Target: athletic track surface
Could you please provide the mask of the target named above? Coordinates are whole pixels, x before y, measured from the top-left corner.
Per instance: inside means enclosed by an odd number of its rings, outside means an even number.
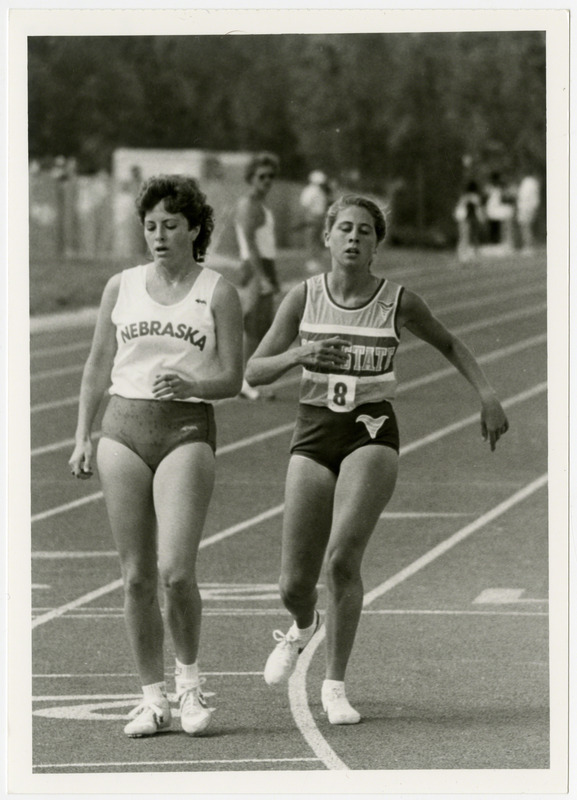
[[[478,268],[458,269],[450,261],[431,270],[424,255],[390,277],[421,293],[441,319],[470,345],[502,398],[511,426],[493,454],[481,439],[477,398],[463,379],[435,351],[405,332],[396,361],[400,387],[396,404],[402,447],[398,487],[372,538],[364,561],[364,609],[347,679],[349,697],[364,719],[359,726],[330,727],[319,705],[324,656],[323,628],[304,652],[288,688],[268,688],[261,677],[264,662],[274,642],[270,633],[289,624],[277,593],[284,479],[298,391],[298,372],[289,373],[275,385],[275,401],[230,400],[218,403],[217,484],[202,544],[198,572],[205,606],[200,661],[210,702],[216,709],[208,736],[190,738],[181,732],[177,715],[171,731],[150,739],[130,740],[121,733],[127,714],[139,699],[139,687],[124,631],[119,565],[113,549],[98,479],[76,482],[68,472],[81,370],[91,342],[92,314],[75,318],[68,324],[33,325],[31,343],[32,519],[32,774],[53,775],[92,773],[149,773],[149,791],[162,791],[156,773],[279,772],[285,791],[320,771],[343,771],[339,791],[351,791],[350,771],[387,771],[389,788],[410,787],[412,774],[451,775],[455,792],[472,770],[481,770],[477,791],[492,787],[489,770],[534,770],[535,787],[551,767],[549,717],[549,610],[548,606],[546,270],[543,257],[488,261]],[[171,641],[165,642],[168,687],[173,691]],[[321,577],[320,610],[326,601]]]

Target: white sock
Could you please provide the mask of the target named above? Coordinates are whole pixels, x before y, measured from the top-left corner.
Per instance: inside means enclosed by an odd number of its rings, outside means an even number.
[[[330,679],[324,679],[322,686],[322,695],[324,696],[330,694],[333,689],[342,689],[343,693],[345,684],[344,681],[338,681]]]
[[[295,638],[303,639],[310,638],[314,632],[317,622],[316,611],[313,622],[310,626],[302,629],[298,627],[296,621],[294,621],[289,631]]]
[[[192,664],[188,665],[183,664],[177,659],[175,659],[176,666],[175,669],[175,675],[178,682],[190,684],[198,685],[200,680],[198,663],[196,661]]]
[[[148,701],[156,701],[166,699],[167,696],[166,683],[164,681],[148,685],[142,687],[144,699]]]

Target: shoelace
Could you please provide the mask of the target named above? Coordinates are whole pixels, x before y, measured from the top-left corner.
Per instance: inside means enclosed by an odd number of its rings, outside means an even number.
[[[180,700],[185,694],[189,694],[185,701],[185,706],[195,705],[193,704],[197,698],[201,706],[207,709],[207,704],[204,696],[200,688],[206,681],[206,677],[200,677],[198,685],[193,686],[183,687],[178,694],[176,699]]]
[[[163,718],[165,711],[160,706],[153,701],[148,700],[144,700],[135,708],[128,714],[129,718],[134,718],[144,712],[148,710],[152,710],[154,714],[158,717]]]
[[[280,643],[283,642],[287,644],[292,644],[299,642],[294,637],[289,635],[289,633],[285,634],[280,630],[273,631],[273,636],[274,640]]]

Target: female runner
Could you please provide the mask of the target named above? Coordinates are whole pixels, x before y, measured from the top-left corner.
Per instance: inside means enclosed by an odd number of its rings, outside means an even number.
[[[345,195],[331,206],[326,216],[325,241],[331,255],[332,271],[312,277],[290,291],[280,306],[272,326],[248,364],[245,376],[251,385],[268,384],[296,365],[303,366],[299,407],[287,474],[280,583],[281,600],[294,619],[288,632],[274,631],[277,644],[266,662],[264,677],[268,684],[282,683],[293,673],[298,656],[320,625],[316,588],[325,553],[328,596],[326,615],[326,676],[322,688],[322,703],[331,724],[359,723],[360,715],[348,702],[345,691],[345,673],[359,621],[363,598],[361,560],[375,525],[393,492],[397,475],[399,440],[392,400],[396,389],[393,361],[403,326],[439,350],[464,376],[476,390],[481,402],[481,431],[493,451],[500,436],[508,430],[507,418],[490,384],[468,348],[437,319],[418,295],[370,272],[371,261],[386,232],[385,218],[376,204],[360,195]],[[298,336],[301,346],[290,347]]]
[[[242,383],[242,315],[236,290],[214,271],[201,267],[214,226],[213,212],[194,179],[181,175],[154,176],[144,184],[137,199],[137,209],[153,261],[114,275],[105,286],[90,354],[82,378],[75,448],[69,462],[74,477],[91,477],[93,458],[91,428],[101,400],[108,387],[111,397],[105,412],[97,454],[97,463],[112,531],[120,557],[125,594],[124,611],[128,635],[143,688],[143,701],[133,712],[124,732],[131,737],[152,735],[171,726],[171,711],[166,689],[163,658],[163,626],[157,589],[159,576],[164,590],[166,621],[173,640],[176,658],[176,689],[180,704],[182,729],[192,735],[204,732],[212,716],[201,691],[197,660],[201,622],[201,601],[195,573],[197,554],[214,482],[216,435],[212,399],[236,396]]]

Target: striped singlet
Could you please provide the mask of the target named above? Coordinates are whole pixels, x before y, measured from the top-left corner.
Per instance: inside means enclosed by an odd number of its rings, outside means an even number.
[[[393,366],[394,356],[399,344],[400,335],[396,325],[397,310],[403,287],[383,279],[372,297],[362,306],[355,308],[347,308],[340,305],[330,296],[326,273],[311,277],[306,282],[306,302],[299,330],[302,344],[338,336],[349,341],[347,362],[341,367],[331,367],[329,371],[324,367],[303,368],[300,392],[300,403],[318,406],[325,406],[336,412],[347,412],[362,404],[394,399],[397,384]]]

